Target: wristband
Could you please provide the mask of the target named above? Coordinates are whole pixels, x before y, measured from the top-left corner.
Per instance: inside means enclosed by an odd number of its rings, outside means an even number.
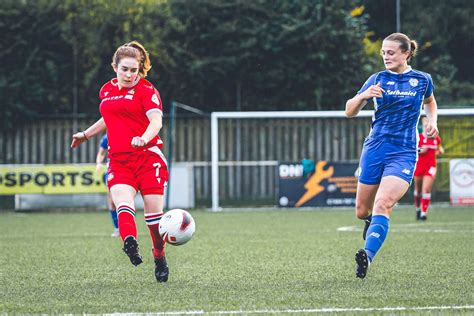
[[[87,142],[89,139],[86,134],[84,130],[83,132],[82,132],[84,137],[86,140]]]

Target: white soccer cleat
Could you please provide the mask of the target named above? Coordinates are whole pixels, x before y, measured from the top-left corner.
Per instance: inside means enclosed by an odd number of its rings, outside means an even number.
[[[422,212],[420,213],[420,217],[419,219],[423,221],[426,221],[427,219],[427,212]]]

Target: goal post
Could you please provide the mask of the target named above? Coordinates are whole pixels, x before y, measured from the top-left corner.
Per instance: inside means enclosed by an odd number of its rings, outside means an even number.
[[[302,119],[307,118],[346,118],[345,111],[251,111],[247,112],[211,112],[211,189],[212,211],[219,211],[221,210],[219,202],[219,119],[272,119],[279,118],[283,119],[288,118],[298,118]],[[474,108],[456,108],[454,109],[438,109],[438,116],[457,116],[474,115]],[[364,110],[359,112],[358,117],[369,117],[373,116],[374,112],[373,110]],[[423,110],[421,114],[425,114]]]

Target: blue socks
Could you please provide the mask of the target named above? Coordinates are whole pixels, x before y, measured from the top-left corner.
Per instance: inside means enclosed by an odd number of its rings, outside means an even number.
[[[389,227],[389,219],[383,215],[373,215],[372,218],[371,223],[369,227],[366,235],[365,250],[368,256],[369,261],[372,262],[374,257],[381,247],[388,233]]]
[[[113,223],[115,229],[118,229],[118,220],[117,211],[115,210],[110,209],[109,211],[112,219]]]

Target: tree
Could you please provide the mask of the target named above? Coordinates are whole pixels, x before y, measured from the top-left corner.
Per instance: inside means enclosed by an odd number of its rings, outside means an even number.
[[[455,0],[448,2],[440,0],[421,0],[413,1],[401,0],[401,31],[417,41],[419,45],[419,54],[411,61],[414,67],[432,74],[435,86],[435,94],[440,105],[469,105],[474,103],[474,65],[471,60],[471,52],[474,45],[474,35],[471,31],[474,27],[474,6],[472,0]],[[366,1],[366,12],[370,17],[368,21],[368,27],[373,33],[372,40],[382,39],[391,33],[395,32],[395,0],[385,0],[383,1]]]
[[[150,52],[153,66],[149,79],[160,91],[165,105],[174,100],[198,106],[204,110],[297,110],[342,109],[345,101],[354,94],[370,73],[384,68],[378,53],[383,38],[395,30],[395,0],[374,1],[346,0],[289,1],[285,0],[198,0],[192,1],[170,0],[93,0],[87,1],[65,0],[3,0],[0,5],[0,29],[2,33],[0,53],[4,67],[0,75],[0,94],[2,109],[2,128],[8,128],[23,120],[54,115],[71,115],[76,107],[78,112],[98,117],[98,92],[101,85],[114,76],[110,63],[115,49],[126,42],[139,39]],[[469,54],[474,43],[473,6],[470,0],[441,1],[423,0],[413,1],[401,0],[401,30],[418,41],[421,53],[413,60],[413,66],[432,74],[436,88],[435,93],[441,105],[470,104],[474,102],[473,64]]]
[[[366,76],[354,67],[354,63],[363,63],[367,58],[363,53],[364,19],[349,15],[351,7],[347,1],[310,1],[306,2],[278,1],[261,1],[195,1],[191,2],[173,1],[169,3],[175,23],[164,33],[163,42],[168,47],[177,67],[172,69],[175,82],[182,83],[173,93],[174,97],[190,104],[198,104],[213,110],[235,110],[239,92],[241,97],[241,110],[270,109],[317,109],[340,108],[355,82],[362,83]]]
[[[70,87],[66,83],[71,69],[71,65],[65,56],[71,55],[71,50],[62,37],[60,25],[60,21],[64,16],[63,12],[58,10],[58,5],[54,3],[32,2],[27,5],[14,1],[7,1],[2,4],[0,11],[0,28],[2,32],[2,42],[0,51],[3,67],[0,79],[0,96],[2,104],[2,127],[11,127],[16,122],[22,121],[29,117],[37,117],[43,113],[54,114],[67,112],[70,102]]]

